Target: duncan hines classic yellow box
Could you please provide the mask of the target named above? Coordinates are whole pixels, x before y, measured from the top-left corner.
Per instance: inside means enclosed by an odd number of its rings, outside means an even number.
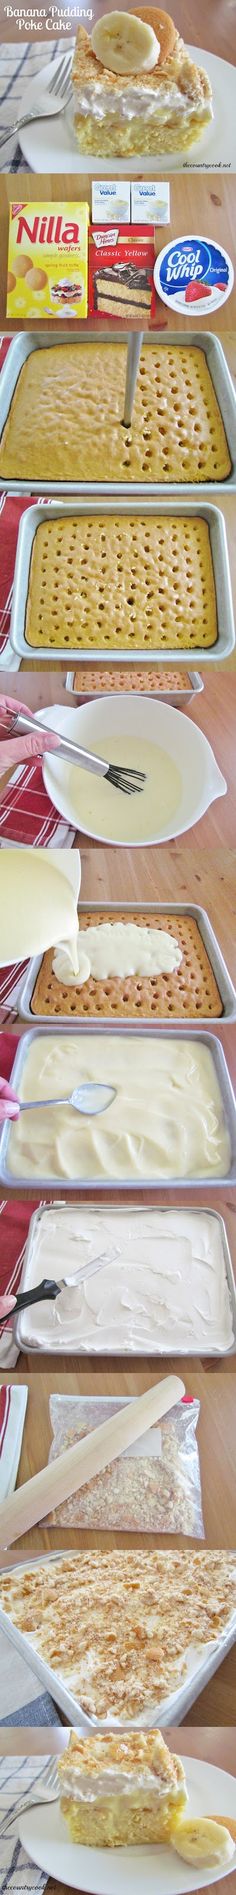
[[[7,297],[7,317],[26,319],[75,317],[86,319],[88,306],[88,236],[89,208],[87,203],[64,202],[56,204],[30,202],[11,204],[9,208],[9,231]]]

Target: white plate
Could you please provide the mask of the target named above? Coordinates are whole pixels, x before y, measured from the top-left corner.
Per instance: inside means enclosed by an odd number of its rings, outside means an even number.
[[[205,68],[212,86],[214,115],[201,139],[194,144],[188,152],[157,155],[158,173],[192,169],[196,163],[198,171],[218,167],[236,170],[235,67],[215,55],[189,46],[188,53],[197,65]],[[38,120],[23,129],[20,139],[22,153],[32,171],[42,173],[46,172],[84,174],[91,173],[96,176],[110,175],[111,159],[96,158],[90,153],[80,154],[73,128],[73,104],[66,112],[50,120]],[[132,177],[139,174],[141,157],[143,175],[150,173],[154,160],[140,153],[138,157],[115,160],[116,176],[128,175]],[[22,97],[22,110],[26,111],[32,108],[39,86],[39,75],[33,79]],[[51,63],[42,67],[42,89],[52,72]]]
[[[143,1895],[144,1886],[147,1895],[175,1895],[187,1895],[187,1892],[209,1886],[236,1868],[236,1848],[231,1863],[221,1869],[193,1870],[167,1847],[110,1850],[87,1848],[70,1843],[68,1830],[57,1803],[30,1810],[21,1818],[19,1829],[20,1840],[28,1855],[40,1868],[63,1884],[89,1895]],[[189,1796],[188,1814],[194,1816],[212,1814],[215,1810],[218,1814],[235,1816],[235,1778],[216,1767],[201,1760],[183,1757]]]

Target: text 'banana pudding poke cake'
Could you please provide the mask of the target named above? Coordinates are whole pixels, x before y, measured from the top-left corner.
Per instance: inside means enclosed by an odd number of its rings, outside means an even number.
[[[90,36],[82,25],[78,28],[72,76],[74,85],[75,109],[74,125],[80,149],[102,157],[180,152],[187,150],[199,139],[213,116],[211,85],[207,73],[192,60],[170,15],[159,8],[140,6],[129,12],[113,12],[100,16]]]
[[[66,1818],[71,1841],[87,1846],[117,1847],[141,1844],[168,1842],[174,1815],[185,1807],[186,1799],[185,1773],[182,1761],[177,1755],[171,1755],[160,1730],[151,1732],[129,1733],[124,1737],[112,1734],[84,1737],[71,1730],[68,1747],[58,1763],[62,1815]]]

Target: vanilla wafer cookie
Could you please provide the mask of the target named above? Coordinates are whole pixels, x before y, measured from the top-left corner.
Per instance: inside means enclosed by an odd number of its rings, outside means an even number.
[[[25,630],[26,640],[32,647],[114,651],[125,649],[131,652],[171,648],[192,651],[196,647],[212,647],[217,639],[217,610],[209,528],[202,517],[158,516],[152,517],[73,515],[51,520],[49,516],[38,525],[32,550]]]
[[[94,1019],[115,1020],[116,1016],[124,1021],[132,1019],[138,1023],[143,1017],[153,1023],[157,1020],[221,1017],[223,1009],[220,994],[205,946],[196,920],[190,916],[165,913],[148,917],[147,912],[135,911],[127,917],[123,916],[124,924],[126,918],[140,926],[162,929],[174,937],[182,954],[181,966],[172,973],[149,976],[133,975],[120,980],[117,975],[97,981],[91,976],[82,987],[69,986],[59,981],[53,971],[54,948],[45,954],[37,977],[31,1002],[31,1011],[36,1016],[59,1017],[66,1014],[73,1019],[88,1020]],[[121,912],[107,909],[105,913],[93,911],[81,917],[81,927],[84,931],[95,925],[99,927],[104,920],[111,923],[122,919]]]
[[[0,442],[0,475],[7,479],[58,481],[63,489],[64,481],[87,482],[115,481],[174,484],[213,482],[227,479],[231,470],[231,459],[220,409],[203,348],[184,342],[145,345],[142,350],[131,428],[123,427],[126,356],[126,344],[101,342],[81,343],[70,341],[35,349],[29,354],[20,371]]]

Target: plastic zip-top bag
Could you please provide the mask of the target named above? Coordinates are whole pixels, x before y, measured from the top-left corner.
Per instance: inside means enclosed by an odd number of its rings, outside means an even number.
[[[196,1434],[200,1408],[199,1400],[185,1396],[157,1426],[152,1428],[121,1456],[49,1515],[50,1524],[105,1530],[139,1531],[162,1534],[181,1534],[193,1538],[204,1538],[199,1457]],[[49,1457],[50,1462],[127,1404],[127,1399],[51,1395],[50,1400],[50,1417],[53,1437]]]

